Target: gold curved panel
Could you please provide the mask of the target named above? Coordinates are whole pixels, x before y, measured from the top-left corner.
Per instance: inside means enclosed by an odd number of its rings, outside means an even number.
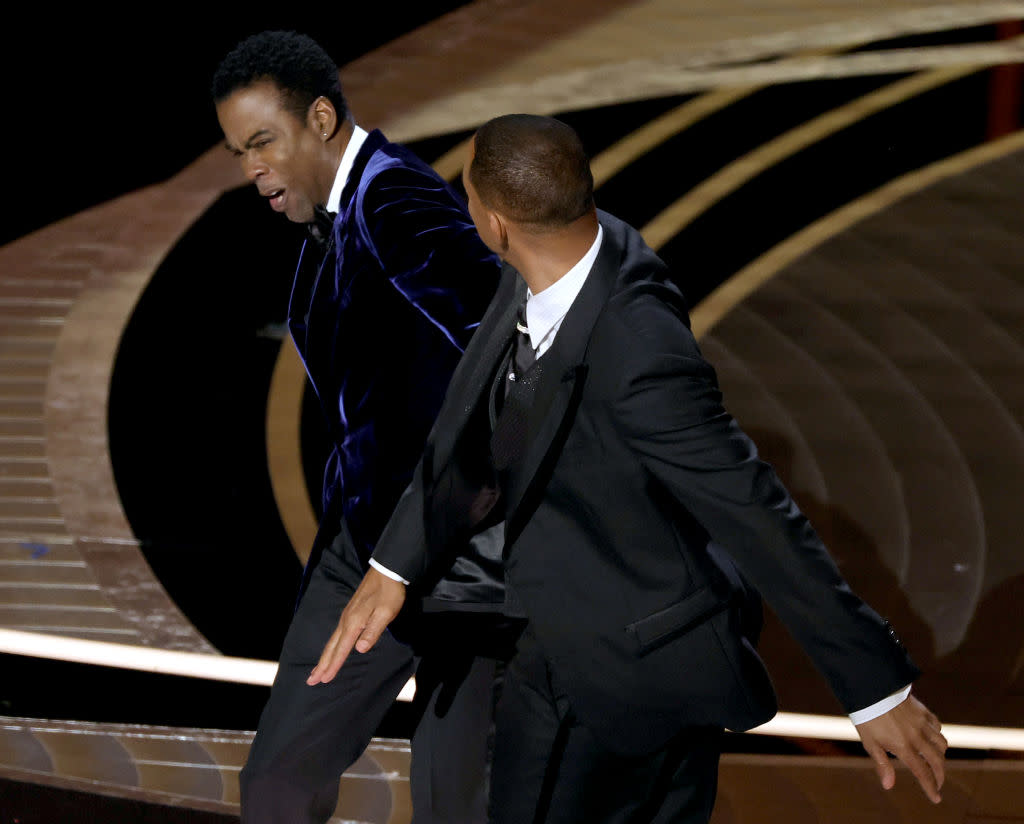
[[[290,338],[286,338],[282,343],[272,376],[268,397],[266,420],[266,443],[270,481],[281,519],[294,550],[303,564],[307,562],[317,529],[317,521],[303,471],[300,428],[301,410],[306,372]]]
[[[780,272],[783,268],[830,238],[889,206],[939,181],[1024,148],[1024,132],[1016,132],[1004,138],[964,152],[903,176],[831,213],[776,246],[744,268],[705,298],[691,313],[692,327],[698,338],[704,335],[732,309],[764,283]]]
[[[701,214],[762,172],[811,145],[877,112],[977,71],[975,67],[954,67],[919,74],[891,84],[830,111],[781,135],[734,161],[677,200],[640,230],[649,245],[657,250]]]

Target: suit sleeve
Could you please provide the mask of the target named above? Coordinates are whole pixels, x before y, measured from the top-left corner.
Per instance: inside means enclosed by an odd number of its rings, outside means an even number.
[[[424,574],[451,560],[446,539],[453,534],[452,523],[457,522],[454,532],[465,535],[458,525],[474,525],[487,513],[483,510],[474,513],[474,506],[482,505],[489,511],[488,499],[481,493],[483,486],[467,479],[463,473],[441,472],[441,477],[435,477],[441,466],[453,464],[454,443],[473,436],[466,434],[468,408],[466,403],[479,392],[479,387],[467,383],[467,375],[483,363],[485,371],[492,340],[487,339],[508,305],[525,295],[525,285],[512,267],[499,268],[499,286],[481,321],[481,334],[474,337],[457,365],[443,403],[429,435],[422,456],[409,485],[401,497],[373,552],[375,561],[414,585],[423,585]],[[432,510],[433,528],[428,535],[427,510],[431,503],[438,504]],[[453,483],[468,491],[468,495],[453,495]]]
[[[425,532],[423,484],[422,480],[423,468],[422,462],[418,467],[412,482],[403,493],[377,543],[372,556],[373,561],[412,584],[423,574],[428,562],[428,545]]]
[[[816,533],[769,465],[759,458],[755,446],[725,410],[713,369],[702,357],[685,320],[685,309],[662,296],[647,293],[630,301],[607,320],[621,369],[613,404],[613,423],[646,470],[672,493],[715,541],[722,546],[759,590],[829,682],[847,712],[857,711],[904,687],[919,674],[886,623],[851,591]]]
[[[404,166],[394,166],[377,173],[359,197],[361,201],[356,212],[361,234],[394,288],[463,352],[493,295],[498,282],[500,262],[481,241],[466,211],[440,178],[427,172]]]

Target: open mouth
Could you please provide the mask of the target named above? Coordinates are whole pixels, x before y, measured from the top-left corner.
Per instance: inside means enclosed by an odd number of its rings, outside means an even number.
[[[268,198],[271,207],[276,211],[280,211],[284,208],[285,194],[285,190],[283,189],[273,191],[269,192],[264,196]]]

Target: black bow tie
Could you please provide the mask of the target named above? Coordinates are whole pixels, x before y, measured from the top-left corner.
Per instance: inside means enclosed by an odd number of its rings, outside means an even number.
[[[314,215],[312,221],[307,224],[307,228],[310,236],[315,243],[322,249],[326,249],[332,234],[333,224],[337,213],[329,212],[323,205],[317,205],[314,209]]]

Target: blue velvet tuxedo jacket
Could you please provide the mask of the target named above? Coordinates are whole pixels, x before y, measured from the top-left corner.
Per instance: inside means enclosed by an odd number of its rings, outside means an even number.
[[[302,250],[287,311],[290,331],[322,410],[331,446],[323,481],[322,504],[325,515],[307,568],[307,578],[325,544],[346,528],[364,566],[381,530],[410,479],[454,369],[496,289],[500,271],[498,259],[482,244],[460,198],[433,170],[405,148],[388,142],[379,131],[372,131],[360,149],[343,192],[326,251],[309,239]],[[477,597],[501,599],[493,591]]]
[[[652,752],[687,725],[708,724],[743,730],[768,720],[776,710],[775,692],[755,648],[760,621],[760,591],[822,672],[847,711],[861,710],[910,683],[919,674],[886,623],[848,588],[822,543],[774,473],[723,407],[715,373],[700,352],[689,327],[687,308],[666,267],[629,225],[599,212],[605,236],[597,259],[550,348],[526,377],[536,385],[526,422],[526,448],[499,485],[506,517],[506,582],[522,607],[558,686],[568,695],[577,717],[611,749],[632,753]],[[514,329],[519,276],[507,266],[497,295],[454,376],[421,465],[376,547],[374,558],[414,583],[424,580],[490,503],[494,493],[480,467],[480,411]]]

